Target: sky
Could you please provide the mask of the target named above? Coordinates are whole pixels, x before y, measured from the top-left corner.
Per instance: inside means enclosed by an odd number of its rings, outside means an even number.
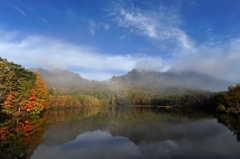
[[[106,80],[110,78],[114,75],[123,75],[130,71],[134,68],[164,72],[165,71],[195,71],[201,73],[210,75],[217,78],[240,83],[240,0],[209,0],[151,0],[147,1],[133,0],[30,0],[0,0],[0,57],[5,58],[26,68],[39,67],[46,69],[66,69],[78,73],[84,78],[91,80]]]

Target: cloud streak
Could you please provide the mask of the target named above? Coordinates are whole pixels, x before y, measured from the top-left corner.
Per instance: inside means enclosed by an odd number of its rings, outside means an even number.
[[[49,25],[47,20],[41,17],[38,17],[41,21],[48,25]]]
[[[11,4],[12,8],[13,8],[18,11],[18,12],[24,16],[28,16],[24,13],[26,12],[22,12],[24,11],[20,9],[14,5]]]

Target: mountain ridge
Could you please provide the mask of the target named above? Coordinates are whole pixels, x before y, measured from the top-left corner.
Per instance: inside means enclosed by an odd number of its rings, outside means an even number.
[[[29,68],[29,70],[34,72],[38,72],[46,84],[49,89],[54,89],[63,91],[78,88],[89,88],[97,86],[99,83],[100,82],[94,81],[90,81],[81,77],[78,73],[75,73],[68,70],[59,70],[61,69],[48,70],[40,68]]]
[[[121,76],[113,76],[112,78],[100,82],[96,81],[92,81],[82,78],[79,74],[72,72],[68,70],[64,70],[56,69],[51,71],[40,68],[30,68],[29,70],[39,73],[42,77],[49,89],[66,90],[70,90],[80,88],[91,88],[113,86],[122,86],[139,88],[146,89],[159,89],[157,90],[166,89],[179,88],[186,89],[191,88],[204,90],[216,92],[221,91],[226,91],[229,85],[234,85],[234,83],[228,81],[220,80],[208,75],[195,72],[185,71],[187,72],[161,72],[144,70],[140,70],[134,69],[126,74]]]
[[[190,71],[182,72],[161,72],[142,70],[133,69],[133,70],[129,72],[125,75],[119,76],[114,76],[110,79],[109,80],[110,83],[123,83],[130,86],[130,85],[138,87],[146,86],[156,88],[169,88],[173,87],[194,88],[211,91],[222,91],[227,90],[228,86],[233,85],[234,85],[234,83],[227,81],[217,79],[206,74],[203,74]]]

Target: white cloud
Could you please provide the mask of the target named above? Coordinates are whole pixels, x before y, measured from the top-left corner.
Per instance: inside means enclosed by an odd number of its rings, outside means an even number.
[[[126,73],[134,68],[158,71],[167,71],[171,66],[171,70],[180,71],[188,70],[193,71],[197,71],[202,73],[206,73],[215,77],[236,82],[240,82],[240,70],[239,72],[240,64],[240,39],[233,39],[231,40],[223,46],[213,47],[209,47],[207,43],[197,48],[196,49],[197,54],[190,54],[189,56],[185,56],[181,58],[176,58],[169,60],[164,60],[160,57],[151,57],[140,53],[135,55],[108,55],[97,52],[93,49],[85,46],[71,44],[47,37],[39,36],[30,36],[26,37],[21,40],[17,39],[19,33],[17,32],[7,33],[0,30],[0,53],[1,57],[6,58],[10,61],[20,64],[27,68],[32,67],[39,67],[53,69],[53,68],[68,69],[74,68],[74,71],[79,73],[83,77],[92,80],[105,80],[114,75],[121,75]],[[181,40],[185,41],[184,36]]]
[[[41,36],[29,36],[19,41],[14,41],[14,37],[14,33],[5,33],[4,35],[7,37],[13,37],[13,39],[9,39],[8,41],[4,40],[3,41],[4,37],[0,38],[0,53],[1,57],[6,58],[10,61],[20,64],[27,68],[34,67],[51,68],[49,69],[58,68],[62,69],[77,68],[80,75],[87,79],[104,80],[108,79],[110,77],[110,72],[126,72],[126,73],[143,61],[146,65],[147,62],[152,63],[158,64],[160,66],[162,62],[161,59],[152,58],[148,57],[148,58],[142,56],[122,55],[104,55],[91,49],[88,47],[79,45],[75,45],[50,38]],[[88,73],[81,74],[81,70],[92,70]],[[146,67],[146,69],[161,69],[156,67]],[[120,75],[118,74],[112,74],[111,76],[116,75]]]
[[[156,25],[153,19],[150,18],[145,16],[138,12],[136,13],[130,13],[123,9],[121,9],[119,10],[120,16],[116,17],[118,18],[116,19],[119,25],[125,27],[134,27],[140,30],[140,34],[145,34],[152,38],[157,38]]]
[[[190,56],[178,59],[175,59],[174,65],[172,66],[171,70],[180,71],[187,71],[185,70],[195,71],[203,73],[206,73],[210,75],[221,79],[230,80],[234,82],[240,82],[240,70],[239,72],[240,64],[240,39],[232,39],[231,41],[227,42],[224,46],[220,46],[212,48],[205,45],[202,45],[204,46],[198,48],[198,54],[193,56]]]

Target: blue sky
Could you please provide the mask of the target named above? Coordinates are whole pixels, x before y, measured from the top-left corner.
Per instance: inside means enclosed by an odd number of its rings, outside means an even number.
[[[32,67],[40,67],[50,69],[58,68],[63,69],[67,69],[79,73],[82,77],[92,80],[105,80],[114,75],[123,75],[130,71],[134,68],[158,71],[165,71],[169,70],[178,71],[197,71],[201,73],[209,74],[217,78],[238,82],[240,81],[240,2],[239,0],[220,0],[216,1],[198,0],[152,0],[148,1],[130,0],[110,0],[37,0],[33,1],[29,0],[1,0],[0,5],[0,56],[16,63],[18,63],[27,68]]]

